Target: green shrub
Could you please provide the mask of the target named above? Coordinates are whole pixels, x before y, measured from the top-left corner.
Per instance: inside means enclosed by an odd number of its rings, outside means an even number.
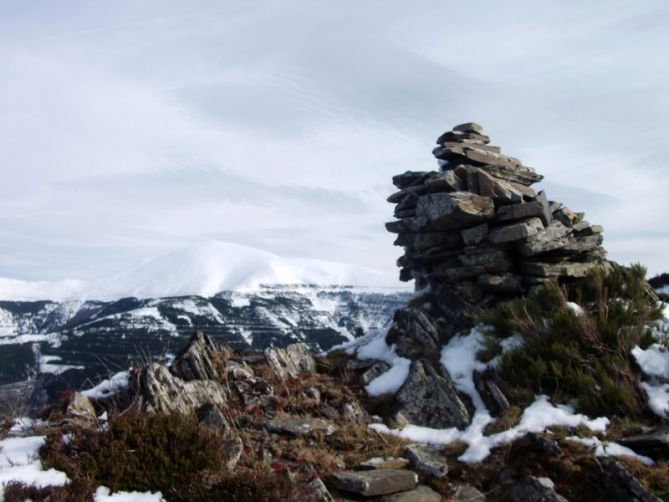
[[[635,345],[646,347],[653,342],[649,325],[662,317],[662,306],[650,293],[645,278],[645,269],[638,264],[629,268],[613,265],[612,269],[594,268],[587,277],[570,285],[560,286],[553,281],[535,290],[529,297],[503,303],[482,313],[481,320],[488,328],[488,334],[494,345],[501,339],[517,334],[524,339],[523,345],[502,355],[499,367],[502,378],[510,388],[511,394],[522,394],[521,390],[530,390],[534,393],[546,393],[559,400],[575,400],[579,410],[589,414],[624,415],[642,416],[648,412],[644,395],[638,387],[638,370],[630,352]],[[566,304],[571,300],[583,308],[583,315],[578,315]]]

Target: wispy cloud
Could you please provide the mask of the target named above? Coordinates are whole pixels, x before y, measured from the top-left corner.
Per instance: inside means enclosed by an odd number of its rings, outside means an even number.
[[[642,260],[655,272],[665,269],[666,229],[669,144],[669,62],[661,53],[669,44],[669,7],[664,1],[516,2],[512,5],[491,1],[468,3],[437,0],[402,1],[218,1],[24,2],[7,0],[0,5],[0,177],[0,276],[31,278],[91,277],[127,267],[142,259],[202,240],[227,239],[283,254],[346,261],[392,270],[398,252],[382,228],[392,209],[385,201],[393,173],[434,167],[430,152],[434,137],[459,121],[482,121],[496,144],[546,175],[549,197],[562,199],[606,227],[605,242],[613,259]]]

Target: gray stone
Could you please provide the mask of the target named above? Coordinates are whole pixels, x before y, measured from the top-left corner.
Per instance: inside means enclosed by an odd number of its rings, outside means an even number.
[[[413,361],[409,374],[405,382],[396,395],[398,410],[412,424],[435,428],[446,428],[453,427],[464,428],[469,424],[471,419],[466,407],[459,397],[447,372],[437,372],[431,365],[418,361]]]
[[[396,493],[415,489],[418,483],[418,478],[416,474],[410,471],[393,469],[380,469],[378,470],[354,471],[342,471],[333,473],[327,480],[328,484],[341,491],[354,493],[366,497],[371,497]]]
[[[453,495],[453,502],[486,502],[486,496],[474,487],[470,485],[458,485],[455,489]]]
[[[604,458],[598,462],[602,468],[600,473],[596,476],[594,481],[598,484],[600,489],[603,493],[604,498],[601,500],[610,500],[618,502],[660,502],[661,500],[648,492],[634,476],[620,463],[610,458]]]
[[[650,432],[624,438],[618,441],[622,445],[627,447],[642,455],[650,457],[656,460],[664,460],[669,459],[669,427],[662,427]]]
[[[450,192],[461,191],[465,189],[465,184],[461,178],[457,176],[453,170],[447,170],[429,177],[425,182],[426,191],[430,193],[445,192]]]
[[[380,502],[440,502],[443,500],[441,495],[428,486],[421,485],[413,490],[398,493],[381,497]]]
[[[480,124],[473,122],[468,122],[466,123],[460,124],[453,127],[453,131],[466,132],[473,132],[479,134],[483,134],[483,128]]]
[[[197,410],[197,414],[200,425],[220,432],[224,435],[227,436],[232,434],[232,428],[218,407],[211,404],[212,403],[208,403]]]
[[[370,423],[370,417],[366,411],[358,401],[352,401],[344,404],[342,408],[342,414],[343,418],[350,422],[357,423]]]
[[[379,362],[375,364],[361,375],[360,380],[361,384],[365,386],[382,374],[390,369],[390,365],[384,362]]]
[[[498,221],[511,221],[535,217],[539,217],[546,227],[552,222],[552,217],[548,203],[544,192],[540,192],[535,201],[524,203],[508,205],[500,207],[496,212],[495,219]]]
[[[220,377],[219,368],[215,360],[217,357],[222,362],[230,354],[217,345],[212,338],[198,331],[191,339],[188,345],[175,358],[170,368],[172,373],[184,380],[215,380]]]
[[[533,169],[525,166],[501,165],[484,165],[480,168],[500,179],[501,178],[510,182],[518,189],[517,185],[515,184],[527,186],[531,185],[542,180],[543,176],[536,174]]]
[[[494,293],[511,294],[521,293],[525,291],[521,276],[514,274],[506,273],[508,274],[482,274],[478,276],[478,284],[482,290]]]
[[[580,219],[578,215],[565,206],[563,206],[553,213],[553,217],[557,219],[567,227],[571,227],[580,221]]]
[[[496,178],[482,169],[477,170],[479,193],[480,195],[489,197],[501,204],[519,204],[523,202],[523,193],[517,189],[509,182],[505,180]]]
[[[296,378],[303,374],[313,373],[316,368],[316,363],[307,345],[303,343],[298,343],[289,345],[284,348],[271,348],[265,349],[264,354],[268,364],[280,380],[285,381],[289,379]]]
[[[66,414],[68,420],[85,423],[94,423],[97,419],[96,411],[88,397],[85,396],[78,392],[74,392],[66,408],[65,414]]]
[[[419,444],[411,444],[406,446],[403,452],[403,456],[408,459],[413,469],[420,474],[436,478],[442,478],[446,476],[448,472],[448,464],[445,455],[428,446]]]
[[[317,477],[311,481],[309,485],[313,490],[316,498],[314,502],[335,502],[335,500],[332,496],[323,482],[321,478]]]
[[[475,386],[481,398],[486,406],[491,412],[492,416],[498,416],[510,407],[510,405],[506,397],[491,376],[495,374],[475,372],[474,371],[473,378]]]
[[[481,223],[494,216],[494,206],[491,199],[466,192],[428,194],[420,197],[417,202],[416,211],[417,218],[424,218],[426,223],[438,228],[445,229],[460,228]]]
[[[421,183],[425,179],[429,172],[421,171],[407,171],[404,173],[399,175],[393,176],[392,181],[395,186],[400,189],[403,189],[411,185]]]
[[[365,470],[386,469],[403,469],[409,464],[409,460],[401,457],[373,457],[359,464],[360,468]]]
[[[585,277],[590,270],[595,265],[592,263],[568,262],[556,263],[524,262],[522,266],[523,272],[528,275],[551,278],[560,277],[569,277],[574,278]]]
[[[513,486],[509,494],[509,499],[513,502],[568,502],[567,499],[557,493],[554,488],[554,483],[548,478],[540,478],[532,476],[528,476]]]
[[[529,257],[561,249],[569,243],[568,237],[571,233],[571,229],[567,227],[559,221],[555,220],[547,227],[542,229],[536,234],[527,238],[526,240],[518,245],[519,252],[524,256]]]
[[[531,219],[508,225],[493,228],[488,235],[488,240],[494,244],[499,244],[518,241],[536,234],[544,228],[542,221],[538,218],[531,218]]]
[[[289,418],[287,419],[275,419],[268,422],[265,426],[269,431],[281,434],[289,434],[295,436],[324,435],[328,436],[336,432],[337,428],[329,422],[323,419],[317,418]]]
[[[216,380],[198,380],[186,381],[173,374],[164,366],[157,363],[153,363],[136,370],[131,374],[130,384],[140,399],[141,407],[144,411],[164,413],[177,413],[185,415],[193,414],[204,405],[209,403],[219,406],[224,406],[227,401],[227,394],[223,385]]]
[[[502,269],[511,264],[510,258],[507,252],[503,249],[493,247],[481,246],[466,250],[465,254],[460,255],[459,258],[460,263],[465,266],[476,266],[480,265],[485,267],[485,269],[490,271]]]
[[[407,307],[396,311],[394,317],[394,322],[386,336],[386,342],[389,344],[396,344],[397,355],[414,359],[439,351],[440,345],[439,331],[431,319],[425,312],[418,308],[411,308]]]
[[[385,223],[385,226],[386,230],[392,233],[401,233],[406,232],[409,230],[408,229],[405,222],[401,220],[399,221],[394,221]]]
[[[485,240],[488,234],[489,230],[487,223],[483,223],[483,224],[473,227],[461,230],[461,237],[464,244],[468,246],[473,245],[479,244]]]
[[[469,144],[486,144],[490,142],[490,138],[485,135],[473,132],[451,131],[447,131],[437,139],[436,143],[440,145],[449,142],[455,142]]]
[[[227,469],[231,470],[235,468],[241,458],[243,451],[243,440],[238,436],[231,434],[223,438],[223,450],[227,459],[225,463]]]

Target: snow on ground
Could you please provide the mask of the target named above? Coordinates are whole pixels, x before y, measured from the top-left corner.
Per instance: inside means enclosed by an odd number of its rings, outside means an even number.
[[[637,346],[632,349],[631,353],[644,374],[648,377],[648,381],[641,382],[641,386],[647,396],[649,406],[654,413],[663,418],[669,418],[669,352],[664,344],[660,343],[656,343],[644,350]],[[656,339],[661,340],[666,339],[669,328],[669,321],[666,320],[669,316],[669,304],[664,309],[664,314],[665,318],[658,330],[653,331]]]
[[[5,278],[0,278],[0,300],[15,301],[26,301],[49,300],[60,301],[73,300],[82,297],[86,288],[86,282],[75,280],[65,280],[53,282],[37,281],[24,281]]]
[[[638,454],[632,450],[617,443],[612,442],[602,441],[598,438],[594,436],[591,438],[583,438],[576,436],[570,436],[565,439],[572,441],[577,442],[595,449],[594,453],[596,457],[619,456],[627,456],[635,458],[646,465],[652,465],[655,463],[651,458],[644,456]]]
[[[94,387],[90,389],[80,392],[86,397],[99,399],[108,397],[128,387],[129,371],[122,371],[115,374],[108,379],[104,380]]]
[[[566,304],[568,308],[578,316],[582,316],[584,313],[584,311],[582,307],[576,303],[572,302],[567,302]]]
[[[65,473],[52,469],[44,471],[38,456],[38,450],[45,442],[45,436],[29,436],[8,438],[0,441],[0,500],[3,500],[4,486],[11,481],[20,481],[29,485],[33,484],[39,487],[52,486],[61,486],[69,482]]]
[[[485,459],[494,447],[512,442],[531,432],[544,432],[548,427],[562,426],[573,427],[584,425],[594,432],[604,432],[609,423],[608,419],[604,417],[593,419],[581,414],[576,414],[573,408],[567,405],[555,405],[550,403],[548,397],[543,395],[536,396],[534,403],[525,409],[518,425],[508,430],[488,436],[483,433],[486,426],[494,420],[489,412],[475,387],[473,380],[474,371],[483,371],[488,365],[477,360],[476,355],[483,347],[485,337],[479,329],[473,329],[469,334],[454,337],[442,350],[441,363],[449,372],[457,390],[469,396],[476,408],[470,426],[463,430],[455,428],[435,429],[413,425],[408,425],[401,429],[392,430],[383,424],[373,424],[369,426],[379,432],[391,434],[410,440],[442,445],[462,440],[469,447],[458,459],[463,462],[476,463]],[[385,345],[385,341],[381,338],[358,349],[358,358],[363,349],[375,354],[383,354],[384,349],[390,354],[394,353]],[[503,350],[511,350],[519,345],[518,337],[512,337],[503,346]],[[494,360],[487,364],[496,364]],[[619,450],[613,449],[611,454]]]
[[[643,373],[649,376],[669,379],[669,353],[663,345],[659,344],[653,344],[648,349],[644,350],[637,346],[634,347],[631,352]]]
[[[370,382],[366,387],[367,393],[371,396],[376,396],[389,393],[394,393],[399,390],[408,376],[411,362],[409,359],[398,356],[394,346],[388,346],[385,341],[385,332],[379,332],[354,341],[346,346],[347,350],[351,354],[355,352],[358,359],[363,360],[375,359],[383,361],[389,364],[391,368]]]
[[[108,488],[100,486],[94,494],[94,502],[162,502],[165,500],[160,492],[147,492],[143,493],[139,492],[117,492],[112,494]]]

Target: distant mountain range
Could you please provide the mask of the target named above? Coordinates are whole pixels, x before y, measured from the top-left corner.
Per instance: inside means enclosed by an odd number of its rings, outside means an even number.
[[[32,374],[51,374],[69,385],[80,387],[86,381],[123,369],[139,359],[169,359],[193,332],[200,330],[235,348],[256,350],[303,341],[316,351],[325,350],[361,334],[386,328],[395,310],[405,304],[412,295],[411,289],[401,285],[395,275],[351,265],[304,259],[283,259],[273,254],[228,243],[213,242],[182,250],[151,261],[103,281],[24,282],[0,278],[0,385],[21,380]]]

